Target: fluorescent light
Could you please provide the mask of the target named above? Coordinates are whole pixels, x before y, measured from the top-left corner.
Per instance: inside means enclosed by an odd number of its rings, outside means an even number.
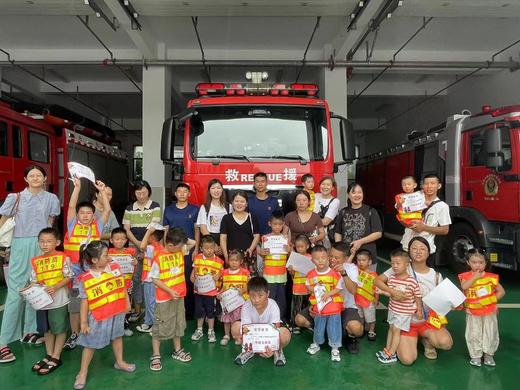
[[[89,5],[89,0],[84,0],[84,4],[86,5]]]
[[[130,0],[124,0],[124,5],[127,6],[130,4],[129,1]]]
[[[95,14],[97,18],[100,18],[101,16],[100,12],[96,11]]]
[[[399,0],[398,2],[398,6],[402,6],[403,4],[403,0]]]

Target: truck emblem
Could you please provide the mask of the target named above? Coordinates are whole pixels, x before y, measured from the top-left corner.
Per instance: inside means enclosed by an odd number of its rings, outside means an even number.
[[[493,196],[497,195],[499,188],[499,183],[498,178],[494,175],[490,175],[486,176],[483,183],[484,187],[484,192],[486,196]]]

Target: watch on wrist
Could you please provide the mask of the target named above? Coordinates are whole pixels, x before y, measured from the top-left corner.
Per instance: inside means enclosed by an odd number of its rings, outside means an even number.
[[[347,272],[344,270],[343,269],[340,273],[341,276],[343,277],[347,276]]]

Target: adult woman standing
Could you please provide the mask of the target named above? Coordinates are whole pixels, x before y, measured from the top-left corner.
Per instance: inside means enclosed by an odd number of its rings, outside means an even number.
[[[339,211],[340,203],[338,198],[333,197],[332,191],[336,186],[336,182],[334,178],[330,176],[324,176],[320,182],[320,192],[315,194],[315,203],[314,212],[319,215],[325,228],[327,234],[324,240],[325,247],[331,247],[330,237],[334,238],[334,223]]]
[[[120,226],[118,221],[112,209],[107,223],[103,227],[101,238],[104,241],[108,244],[108,240],[110,239],[111,231],[116,228]],[[104,210],[100,192],[98,191],[92,202],[96,209],[95,214],[96,220],[101,220],[102,216]],[[110,202],[112,198],[113,194],[112,188],[108,186],[105,186],[105,192],[108,202]]]
[[[307,236],[313,245],[325,238],[325,232],[322,221],[317,213],[308,210],[311,198],[308,192],[304,190],[300,190],[296,192],[295,201],[296,210],[288,213],[285,217],[285,222],[284,233],[289,235],[291,243],[294,243],[295,238],[300,234],[303,234]]]
[[[134,184],[134,192],[136,201],[128,206],[125,211],[123,218],[123,226],[127,233],[128,238],[131,244],[137,248],[141,248],[141,241],[145,235],[147,226],[151,223],[161,223],[161,209],[158,203],[150,199],[152,192],[150,185],[147,181],[139,181]],[[134,274],[133,281],[132,298],[134,305],[134,311],[128,320],[135,323],[141,315],[141,305],[143,301],[143,293],[141,281],[142,265],[142,259],[141,259]]]
[[[364,193],[362,188],[358,183],[353,183],[348,186],[347,191],[348,196],[347,203],[347,207],[340,210],[335,222],[335,242],[343,241],[350,247],[351,253],[355,253],[360,249],[365,249],[371,252],[372,259],[372,266],[374,270],[377,263],[377,251],[375,241],[382,237],[382,226],[380,218],[376,210],[367,205],[363,204]]]
[[[36,256],[40,253],[37,236],[42,229],[53,225],[56,216],[60,215],[60,204],[56,195],[45,191],[46,173],[42,167],[35,165],[30,165],[24,171],[24,179],[27,184],[26,188],[18,194],[10,194],[0,208],[0,227],[10,217],[12,209],[16,216],[16,225],[14,229],[9,265],[8,284],[8,292],[3,315],[0,336],[0,363],[8,362],[15,360],[15,355],[9,350],[8,344],[22,337],[22,317],[25,321],[23,331],[24,337],[21,341],[32,344],[41,343],[36,334],[36,313],[29,305],[25,305],[18,291],[27,284],[30,276],[30,259]],[[25,307],[25,317],[22,316]]]
[[[196,224],[199,226],[201,235],[206,235],[211,234],[217,244],[217,254],[222,254],[220,243],[221,223],[224,216],[232,212],[232,207],[227,201],[223,186],[221,181],[217,179],[213,179],[208,182],[206,197],[204,203],[200,208]],[[197,251],[198,247],[194,249]]]
[[[453,342],[449,332],[442,324],[439,329],[429,321],[432,317],[435,321],[435,314],[423,303],[425,312],[423,320],[417,320],[414,315],[409,332],[401,332],[400,342],[397,351],[399,360],[402,364],[409,365],[413,363],[417,358],[417,343],[420,336],[424,346],[424,355],[429,359],[437,359],[437,354],[436,349],[448,350],[451,349]],[[430,247],[428,241],[422,237],[413,237],[409,244],[409,253],[412,261],[409,270],[410,275],[414,276],[419,284],[423,298],[442,281],[442,275],[427,265],[427,260],[430,253]],[[379,275],[375,282],[376,286],[390,294],[398,301],[404,293],[390,288],[386,285],[387,280],[393,274],[392,267],[384,273]]]
[[[232,200],[233,212],[224,216],[220,228],[221,233],[220,238],[221,245],[224,257],[227,264],[229,251],[234,250],[240,250],[244,252],[246,257],[251,257],[259,242],[260,238],[258,223],[256,219],[251,214],[246,211],[248,202],[247,194],[243,191],[238,191],[234,193]]]

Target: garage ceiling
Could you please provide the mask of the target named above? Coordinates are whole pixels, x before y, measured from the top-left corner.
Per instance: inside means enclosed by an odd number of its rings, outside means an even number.
[[[520,0],[368,0],[364,1],[352,0],[130,0],[127,7],[124,0],[1,0],[0,5],[0,48],[10,54],[10,59],[51,83],[87,102],[110,117],[134,121],[139,129],[141,93],[128,79],[140,85],[142,78],[142,61],[167,60],[201,60],[201,53],[191,16],[195,18],[206,60],[248,61],[263,60],[301,61],[318,16],[321,18],[307,55],[307,61],[327,61],[334,52],[337,61],[342,61],[353,48],[358,48],[351,59],[364,62],[390,61],[397,50],[431,18],[426,27],[396,56],[395,61],[489,61],[494,53],[518,39],[520,16]],[[404,98],[433,93],[472,69],[426,68],[389,69],[365,94],[368,103],[394,93]],[[53,88],[8,62],[7,56],[0,53],[0,74],[4,95],[33,100],[51,101],[59,96]],[[176,111],[191,96],[195,83],[205,78],[201,65],[187,67],[177,66],[173,67]],[[382,70],[355,67],[349,85],[349,96],[355,96]],[[212,66],[212,79],[242,80],[247,66]],[[279,64],[268,69],[273,81],[293,81],[298,67]],[[518,60],[519,50],[517,45],[495,57],[496,62]],[[301,78],[307,81],[317,81],[323,68],[307,66]],[[116,59],[134,61],[118,68],[102,63],[111,57],[109,50]],[[82,24],[78,17],[88,24],[95,36]],[[490,69],[479,73],[483,75],[499,71]],[[84,115],[97,116],[84,108]],[[59,97],[60,103],[65,104],[67,98]],[[115,23],[116,29],[112,29],[107,22]],[[130,19],[134,9],[136,20]],[[366,112],[360,105],[359,112]]]

